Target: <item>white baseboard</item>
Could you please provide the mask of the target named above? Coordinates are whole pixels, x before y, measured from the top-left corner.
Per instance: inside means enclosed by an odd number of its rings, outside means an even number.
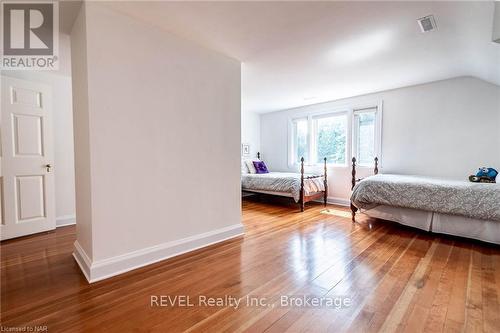
[[[79,243],[77,239],[74,243],[74,249],[73,256],[87,280],[87,281],[92,282],[91,279],[91,260],[86,253]]]
[[[334,197],[328,197],[327,199],[327,203],[333,204],[341,206],[350,206],[350,201],[349,199]]]
[[[89,283],[96,282],[108,278],[151,264],[182,254],[236,237],[241,236],[244,232],[244,228],[242,224],[234,225],[197,235],[161,244],[110,258],[94,261],[91,260],[77,241],[75,241],[73,255]]]
[[[65,215],[67,216],[56,217],[56,227],[61,227],[65,226],[72,225],[76,224],[76,216],[74,215]]]

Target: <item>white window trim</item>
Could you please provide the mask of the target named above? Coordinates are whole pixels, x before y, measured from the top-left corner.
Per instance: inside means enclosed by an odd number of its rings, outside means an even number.
[[[308,166],[317,166],[321,163],[311,163],[310,161],[314,161],[314,139],[314,119],[322,117],[347,115],[347,131],[346,154],[346,164],[337,164],[329,163],[328,166],[331,167],[346,168],[350,166],[352,156],[357,156],[357,148],[355,144],[356,138],[356,130],[354,126],[354,117],[355,113],[359,113],[366,109],[372,109],[376,108],[375,141],[375,154],[379,159],[379,167],[381,167],[382,141],[382,128],[383,106],[383,100],[368,103],[349,105],[337,106],[319,105],[306,108],[312,110],[308,112],[306,111],[297,114],[288,119],[288,138],[287,143],[288,147],[288,168],[295,168],[300,165],[300,161],[294,161],[294,139],[293,122],[297,120],[308,119],[308,140],[309,160],[306,164]],[[358,165],[362,168],[372,168],[374,165]]]
[[[294,121],[303,120],[307,120],[309,125],[309,117],[307,116],[299,116],[295,117],[289,118],[288,123],[288,165],[291,168],[298,165],[301,161],[294,161],[295,142],[296,142],[295,138],[294,127]],[[308,126],[308,146],[310,145],[309,138],[310,129]]]
[[[352,119],[351,117],[352,125],[351,129],[352,133],[352,140],[351,138],[352,146],[352,156],[357,158],[355,159],[360,160],[358,155],[357,146],[358,134],[357,132],[358,128],[355,124],[355,115],[365,112],[372,112],[373,109],[376,109],[375,114],[376,114],[375,118],[374,151],[375,156],[379,158],[379,167],[381,160],[382,138],[382,125],[383,103],[381,100],[376,106],[372,104],[364,106],[359,106],[352,109]],[[373,168],[374,162],[367,164],[363,164],[358,162],[358,166],[361,167]]]

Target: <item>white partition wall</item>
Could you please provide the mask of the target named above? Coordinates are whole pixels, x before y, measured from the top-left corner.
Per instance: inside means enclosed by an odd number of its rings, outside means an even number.
[[[77,241],[75,245],[75,257],[90,281],[98,280],[190,250],[239,235],[243,232],[240,213],[240,63],[151,26],[118,13],[95,2],[85,2],[72,31],[74,108],[77,220]]]

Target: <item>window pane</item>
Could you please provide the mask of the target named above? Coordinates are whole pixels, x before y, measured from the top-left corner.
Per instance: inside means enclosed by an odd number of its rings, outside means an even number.
[[[295,162],[300,163],[301,157],[304,157],[305,161],[308,161],[309,158],[308,153],[308,123],[307,119],[298,120],[294,121],[294,138],[295,142],[294,147],[294,155],[295,153],[294,160]]]
[[[316,149],[317,163],[322,163],[324,158],[326,157],[328,163],[339,164],[345,164],[346,150],[347,116],[343,115],[342,116],[328,117],[316,119]]]
[[[360,113],[356,115],[357,135],[357,147],[358,157],[359,164],[368,165],[373,164],[373,160],[375,156],[375,112],[368,112],[364,113]]]

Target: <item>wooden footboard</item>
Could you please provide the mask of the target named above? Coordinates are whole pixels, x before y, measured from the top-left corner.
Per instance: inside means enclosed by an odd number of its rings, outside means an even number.
[[[352,159],[352,167],[351,190],[353,190],[357,182],[361,181],[362,179],[363,178],[356,179],[356,159],[354,156]],[[352,214],[352,222],[355,222],[355,217],[358,210],[358,208],[350,201],[350,206]],[[374,175],[377,175],[379,171],[378,166],[378,157],[374,157]]]
[[[304,176],[304,159],[302,156],[301,161],[301,174],[300,195],[299,204],[301,212],[303,212],[305,207],[305,203],[311,201],[323,198],[323,202],[326,207],[328,194],[327,171],[327,158],[324,158],[324,172],[323,176],[308,176]],[[304,180],[311,179],[319,178],[323,177],[324,191],[313,193],[309,195],[305,195]]]

